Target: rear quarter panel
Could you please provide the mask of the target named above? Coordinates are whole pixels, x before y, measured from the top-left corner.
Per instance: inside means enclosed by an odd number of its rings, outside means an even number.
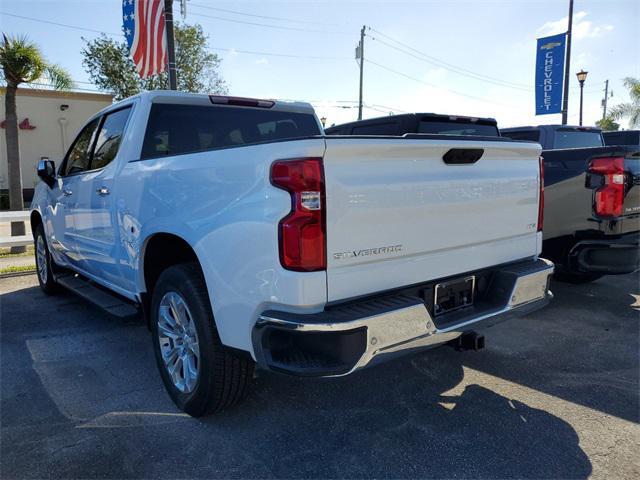
[[[241,147],[131,162],[122,170],[117,185],[117,214],[123,240],[123,268],[129,272],[123,276],[134,279],[136,291],[145,291],[142,254],[147,240],[157,233],[170,233],[185,239],[195,251],[203,270],[217,325],[223,344],[252,352],[251,331],[258,314],[274,305],[284,310],[320,311],[326,302],[326,272],[303,273],[286,271],[279,264],[277,223],[291,210],[290,194],[272,186],[269,180],[270,164],[277,159],[324,155],[324,141],[320,138]]]

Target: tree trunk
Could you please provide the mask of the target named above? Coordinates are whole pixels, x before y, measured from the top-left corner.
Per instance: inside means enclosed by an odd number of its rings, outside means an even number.
[[[18,124],[16,108],[16,98],[17,86],[11,82],[7,82],[5,94],[6,127],[5,131],[7,152],[9,187],[9,196],[10,210],[19,211],[24,209],[20,159],[19,149],[18,128]],[[11,222],[11,236],[20,236],[25,235],[25,227],[24,222]],[[11,253],[22,253],[26,252],[26,247],[12,247]]]

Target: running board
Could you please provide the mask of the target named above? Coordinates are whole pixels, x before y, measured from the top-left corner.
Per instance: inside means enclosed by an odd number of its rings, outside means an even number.
[[[134,304],[115,294],[76,274],[68,273],[56,277],[56,282],[67,289],[109,313],[117,317],[124,318],[138,315],[139,311]]]

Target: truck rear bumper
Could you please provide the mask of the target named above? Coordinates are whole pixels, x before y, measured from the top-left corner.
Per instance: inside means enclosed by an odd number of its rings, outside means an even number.
[[[438,316],[432,314],[432,308],[428,308],[424,296],[409,294],[403,291],[327,308],[322,312],[314,314],[301,314],[272,310],[263,312],[253,331],[254,350],[258,364],[263,368],[299,376],[341,376],[397,355],[434,347],[455,339],[465,332],[485,328],[514,316],[526,314],[545,306],[553,296],[548,289],[549,278],[553,271],[553,264],[543,258],[503,266],[491,272],[486,292],[471,306]],[[436,281],[423,286],[421,292],[434,288]]]
[[[640,232],[634,232],[614,239],[606,238],[580,241],[573,246],[568,256],[570,269],[577,272],[586,273],[619,274],[630,273],[640,269]]]

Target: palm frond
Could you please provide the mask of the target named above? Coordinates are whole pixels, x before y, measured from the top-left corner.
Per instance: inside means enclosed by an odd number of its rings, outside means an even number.
[[[629,125],[632,129],[639,125],[640,121],[640,109],[637,104],[629,103],[621,103],[611,108],[609,115],[612,119],[616,120],[620,120],[625,118],[629,118]]]
[[[629,94],[631,98],[634,103],[640,103],[640,80],[636,78],[632,77],[624,77],[623,82],[624,86],[629,90]]]
[[[0,46],[0,66],[2,67],[4,75],[6,81],[17,85],[24,82],[32,82],[38,79],[44,73],[45,67],[45,62],[41,53],[36,44],[32,42],[25,36],[8,36],[3,33],[3,40]]]
[[[56,64],[45,64],[45,75],[49,81],[52,85],[54,89],[59,90],[68,90],[74,87],[74,83],[69,73],[65,69],[60,66]]]

